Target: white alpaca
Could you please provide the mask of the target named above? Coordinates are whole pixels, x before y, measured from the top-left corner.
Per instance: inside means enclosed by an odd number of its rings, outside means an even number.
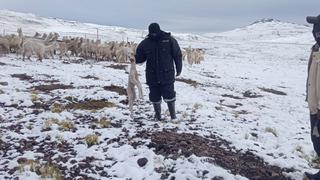
[[[45,33],[44,33],[40,39],[45,40],[46,39],[48,35]]]
[[[50,44],[45,45],[44,42],[39,41],[35,39],[27,39],[23,44],[22,48],[22,52],[23,60],[24,60],[26,56],[30,61],[31,59],[32,54],[35,54],[38,58],[38,60],[42,62],[43,59],[46,55],[46,53],[51,52],[58,47],[58,45],[55,41]]]
[[[50,56],[53,60],[55,52],[59,49],[59,45],[58,42],[55,41],[53,42],[49,45],[45,45],[45,52],[44,57],[47,58]]]
[[[19,54],[19,52],[21,49],[22,44],[23,40],[23,38],[22,29],[20,28],[19,27],[17,31],[18,32],[18,36],[16,35],[12,35],[9,39],[9,43],[11,53],[12,52],[16,52],[14,53]]]
[[[44,57],[45,49],[44,44],[40,43],[42,42],[35,41],[31,39],[27,39],[23,44],[22,49],[22,53],[23,59],[24,61],[26,56],[30,61],[33,53],[34,53],[38,56],[38,60],[41,61]]]
[[[69,60],[70,58],[68,54],[68,50],[67,43],[63,41],[62,42],[58,42],[59,57],[61,59],[64,57],[62,56],[66,56]]]
[[[33,38],[37,38],[37,39],[41,38],[41,36],[40,38],[41,34],[37,32],[36,32],[34,36],[33,37]]]
[[[83,54],[82,49],[83,51],[83,46],[85,45],[84,40],[83,38],[75,37],[77,38],[72,38],[68,39],[67,37],[64,37],[62,41],[64,42],[61,46],[62,51],[62,55],[67,55],[65,56],[69,57],[67,53],[70,51],[72,56],[76,56],[76,58],[79,54],[80,52],[81,56]],[[64,43],[66,47],[62,47],[64,46]]]
[[[80,56],[86,59],[90,58],[89,57],[90,41],[89,39],[85,39],[84,41],[83,39],[83,42],[80,47]]]
[[[142,99],[143,97],[143,93],[141,84],[139,80],[138,73],[136,67],[135,59],[133,55],[133,53],[132,52],[130,57],[131,65],[128,80],[127,93],[128,97],[128,101],[130,113],[130,117],[133,118],[133,105],[136,98],[135,86],[137,86],[139,95],[139,98]]]
[[[182,50],[182,60],[185,61],[186,59],[187,54],[186,50]]]
[[[193,51],[189,45],[189,48],[187,50],[187,56],[186,54],[187,58],[187,62],[190,64],[188,65],[192,65],[194,61],[194,56]]]
[[[119,48],[116,53],[117,61],[119,63],[124,63],[129,62],[130,55],[129,57],[128,54],[129,54],[134,51],[129,47],[119,47]]]
[[[108,44],[105,44],[98,46],[97,51],[97,59],[100,60],[110,60],[112,59],[111,50],[110,46]]]

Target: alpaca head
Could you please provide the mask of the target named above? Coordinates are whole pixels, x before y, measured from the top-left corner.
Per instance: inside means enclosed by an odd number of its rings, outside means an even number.
[[[58,49],[59,47],[59,43],[56,41],[54,41],[52,45],[53,50],[54,49]]]
[[[135,55],[132,49],[130,48],[126,48],[126,55],[128,59],[129,59],[131,63],[135,63]]]
[[[22,28],[18,28],[17,31],[20,37],[22,36]]]
[[[42,39],[46,39],[48,35],[45,33],[42,35]]]
[[[42,35],[40,33],[36,32],[34,36],[36,38],[38,38]]]
[[[130,58],[129,57],[130,63],[135,63],[136,61],[134,56]]]

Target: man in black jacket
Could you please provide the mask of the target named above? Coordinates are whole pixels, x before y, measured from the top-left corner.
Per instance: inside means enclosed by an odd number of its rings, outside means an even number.
[[[149,24],[149,33],[147,37],[138,45],[135,58],[137,64],[146,62],[146,80],[150,90],[149,99],[153,104],[155,115],[155,120],[161,120],[161,104],[162,98],[167,103],[170,114],[172,120],[176,119],[175,106],[176,94],[174,88],[175,76],[180,76],[182,69],[182,56],[180,48],[177,41],[172,37],[170,33],[165,32],[161,30],[159,24],[155,23]],[[174,73],[176,68],[176,74]]]

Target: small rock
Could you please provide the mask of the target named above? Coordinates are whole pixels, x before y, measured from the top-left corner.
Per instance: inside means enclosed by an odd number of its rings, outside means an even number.
[[[204,170],[202,173],[202,176],[204,176],[208,174],[210,172],[208,170]]]
[[[160,128],[160,127],[156,122],[153,127],[156,128]]]
[[[142,167],[146,165],[148,161],[146,158],[140,158],[140,160],[139,158],[137,162],[140,167]]]
[[[224,178],[220,176],[216,176],[211,179],[213,180],[224,180]]]
[[[251,135],[252,136],[257,138],[258,136],[258,134],[256,133],[250,133]]]

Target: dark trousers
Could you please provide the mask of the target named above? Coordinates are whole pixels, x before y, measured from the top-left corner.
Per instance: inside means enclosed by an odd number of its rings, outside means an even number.
[[[174,89],[174,85],[173,83],[171,84],[162,84],[149,86],[150,93],[149,94],[149,100],[153,103],[160,103],[162,99],[162,97],[165,102],[170,102],[175,101],[176,97],[176,94]]]
[[[317,114],[313,115],[310,115],[311,131],[311,138],[313,145],[314,149],[319,157],[320,155],[320,136],[317,136],[315,132],[315,128],[319,129],[318,130],[318,133],[320,133],[320,119],[318,119]]]

